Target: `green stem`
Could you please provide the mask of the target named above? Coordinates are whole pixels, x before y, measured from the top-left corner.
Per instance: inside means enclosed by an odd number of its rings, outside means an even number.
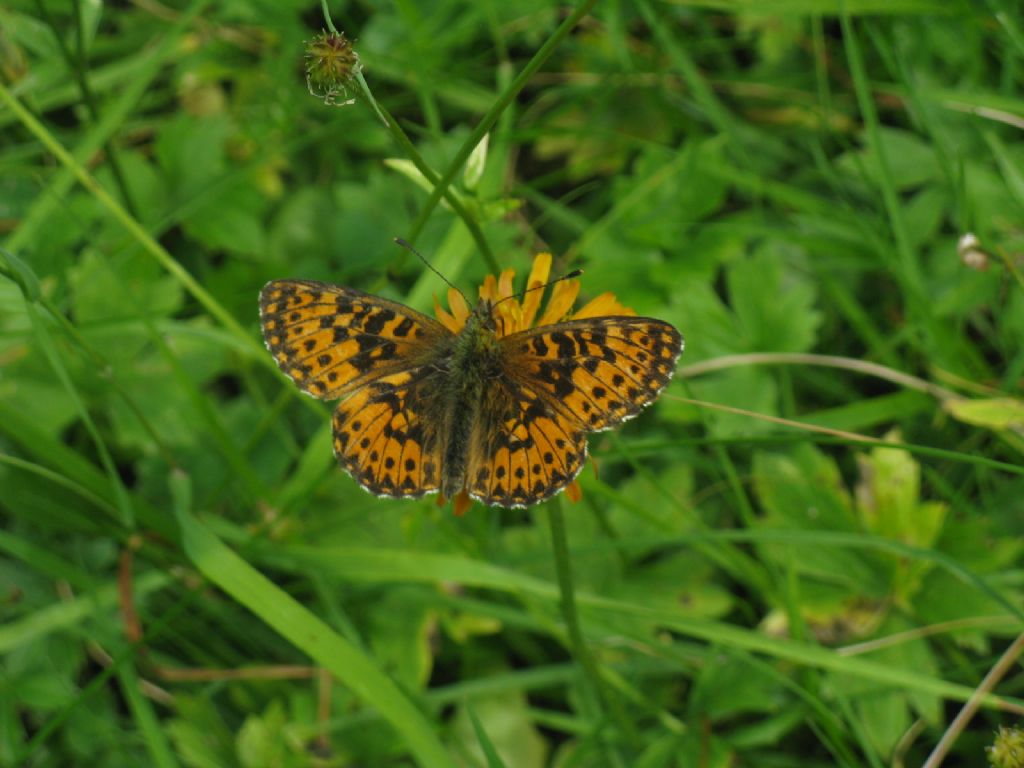
[[[379,118],[419,171],[437,190],[438,176],[424,161],[408,137],[395,120],[375,99],[361,71],[356,71],[355,78],[364,96]],[[490,269],[494,272],[501,271],[498,263],[477,222],[457,198],[449,192],[446,184],[442,191],[444,198],[456,213],[464,222]],[[337,34],[337,30],[333,23],[325,0],[321,0],[321,6],[325,21],[330,31]]]
[[[321,8],[325,21],[330,32],[337,34],[338,32],[332,21],[326,0],[321,0]]]
[[[355,75],[364,96],[368,101],[392,136],[420,172],[434,186],[435,192],[438,188],[439,177],[422,158],[411,141],[391,114],[373,98],[372,93],[361,72]],[[465,224],[488,266],[495,273],[501,271],[498,263],[477,222],[457,197],[445,186],[443,190],[443,197]]]
[[[1015,279],[1023,291],[1024,289],[1024,278],[1005,249],[1001,247],[996,250],[999,256],[1007,269]]]
[[[100,122],[99,110],[86,74],[88,69],[80,0],[75,0],[72,14],[75,22],[77,53],[72,54],[59,31],[55,22],[42,0],[36,0],[36,6],[41,16],[50,27],[64,60],[65,65],[77,84],[82,96],[82,101],[94,125]],[[113,179],[121,194],[127,210],[138,219],[138,211],[130,194],[115,145],[112,138],[108,138],[103,144]]]
[[[72,714],[90,701],[92,697],[103,692],[111,679],[125,665],[139,662],[140,651],[155,642],[168,627],[174,626],[175,620],[203,594],[201,590],[196,589],[189,592],[177,603],[164,612],[160,618],[152,622],[143,638],[127,646],[113,657],[105,668],[100,671],[59,711],[38,729],[11,765],[28,765],[34,763],[33,756],[42,750]],[[135,584],[135,594],[137,599],[152,591],[164,588],[166,577],[162,573],[152,572],[142,576]]]
[[[0,104],[5,105],[31,134],[56,158],[58,162],[72,173],[84,189],[119,223],[150,257],[164,269],[223,326],[237,339],[241,348],[259,352],[255,356],[262,363],[276,370],[276,365],[270,356],[263,354],[262,347],[216,299],[150,235],[148,231],[136,220],[94,178],[11,93],[4,85],[0,82]]]
[[[908,299],[908,307],[919,317],[928,318],[929,314],[920,267],[908,234],[905,219],[895,187],[886,145],[882,140],[880,122],[860,48],[859,40],[849,13],[845,11],[840,15],[841,29],[854,89],[870,147],[877,163],[879,175],[878,183],[895,241],[896,253],[899,259],[897,271]]]
[[[556,497],[547,502],[547,509],[560,597],[560,604],[567,631],[570,649],[573,656],[582,668],[583,700],[587,720],[599,727],[604,715],[602,703],[605,698],[600,673],[587,645],[580,623],[564,516],[560,498]],[[609,763],[622,764],[621,758],[607,742]],[[629,722],[623,713],[615,712],[620,724],[629,727]]]
[[[427,201],[413,225],[408,236],[409,241],[414,244],[436,206],[476,146],[491,129],[502,113],[573,28],[589,11],[596,4],[596,0],[583,0],[576,9],[565,20],[538,51],[485,115],[461,147]]]
[[[374,97],[360,69],[355,72],[355,77],[365,97],[385,127],[395,135],[396,129],[404,138],[404,134],[394,121],[389,115],[385,115],[383,110]]]

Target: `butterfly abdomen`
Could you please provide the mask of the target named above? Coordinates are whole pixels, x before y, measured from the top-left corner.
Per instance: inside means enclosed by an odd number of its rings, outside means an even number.
[[[480,417],[480,411],[487,389],[487,380],[500,370],[499,352],[493,326],[482,307],[478,307],[456,338],[447,362],[447,373],[444,384],[446,390],[443,397],[445,408],[444,421],[447,427],[442,433],[446,440],[443,450],[443,474],[441,492],[446,498],[452,498],[464,489],[473,427]]]

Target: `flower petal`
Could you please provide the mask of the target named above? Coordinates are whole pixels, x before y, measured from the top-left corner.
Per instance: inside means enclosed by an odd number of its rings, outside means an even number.
[[[552,262],[552,254],[544,252],[536,255],[527,282],[527,290],[535,287],[544,285],[548,279]],[[530,328],[542,301],[544,291],[537,289],[525,293],[522,302],[523,309],[522,318],[522,329]]]
[[[522,310],[517,300],[507,300],[499,303],[496,307],[494,311],[497,317],[497,336],[500,338],[514,333],[523,328],[521,320]]]
[[[554,285],[547,305],[541,319],[537,322],[537,326],[547,325],[559,322],[569,313],[580,289],[580,284],[578,280],[563,280]]]
[[[576,503],[582,500],[583,492],[577,480],[573,479],[566,487],[565,492],[566,496],[571,502]]]
[[[485,276],[484,281],[479,290],[479,297],[483,299],[487,299],[495,303],[498,301],[497,283],[493,275],[489,274]]]
[[[453,507],[453,511],[456,516],[462,516],[472,505],[473,501],[465,490],[463,490],[456,495],[452,500]]]
[[[579,319],[593,317],[616,316],[636,316],[636,311],[630,308],[622,306],[612,292],[605,292],[594,298],[579,310],[572,315],[573,319]]]
[[[434,299],[434,311],[437,318],[446,328],[454,333],[458,333],[461,329],[461,326],[452,315],[442,308],[435,294]]]
[[[516,271],[510,269],[506,269],[501,272],[498,282],[498,289],[499,299],[505,299],[513,295],[513,279]]]
[[[461,330],[470,314],[470,310],[462,294],[454,288],[449,288],[448,293],[448,303],[454,317]]]

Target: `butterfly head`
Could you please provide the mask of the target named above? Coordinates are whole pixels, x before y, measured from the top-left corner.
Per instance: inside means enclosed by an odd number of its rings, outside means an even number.
[[[487,298],[481,298],[475,307],[467,324],[472,323],[478,328],[493,333],[497,333],[498,327],[498,318],[494,311],[495,307],[495,302]]]

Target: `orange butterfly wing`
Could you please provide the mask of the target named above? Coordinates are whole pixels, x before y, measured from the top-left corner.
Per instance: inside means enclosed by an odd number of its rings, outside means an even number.
[[[337,407],[333,417],[334,449],[340,463],[363,488],[377,495],[398,498],[415,498],[440,489],[442,442],[438,427],[436,399],[443,390],[431,377],[429,371],[413,369],[377,378],[360,388]]]
[[[509,507],[524,506],[546,499],[563,489],[577,475],[586,457],[586,433],[610,428],[634,416],[656,399],[670,379],[683,345],[681,334],[668,323],[651,318],[618,316],[583,319],[535,328],[502,338],[504,370],[501,380],[494,380],[473,433],[467,476],[467,491],[481,502]]]
[[[437,429],[435,397],[441,391],[430,365],[451,333],[437,321],[400,304],[349,288],[311,281],[280,280],[267,283],[260,296],[261,324],[266,343],[281,369],[305,392],[323,400],[344,398],[333,415],[334,449],[339,462],[363,488],[378,495],[414,498],[439,489],[441,465],[441,441]]]
[[[511,371],[517,380],[528,383],[573,417],[588,431],[601,431],[612,427],[634,416],[655,400],[671,378],[683,345],[680,333],[668,322],[646,317],[615,316],[583,319],[535,328],[506,337],[503,341],[510,349]]]
[[[466,489],[470,496],[486,504],[507,507],[525,507],[553,496],[573,480],[583,466],[587,451],[585,430],[575,419],[557,407],[537,389],[509,378],[494,380],[481,406],[479,419],[473,428],[466,477]]]
[[[268,283],[260,293],[261,325],[265,341],[279,367],[306,393],[323,400],[337,399],[353,391],[366,382],[386,374],[420,366],[440,341],[453,335],[437,321],[401,304],[345,287],[311,281],[279,280]]]

